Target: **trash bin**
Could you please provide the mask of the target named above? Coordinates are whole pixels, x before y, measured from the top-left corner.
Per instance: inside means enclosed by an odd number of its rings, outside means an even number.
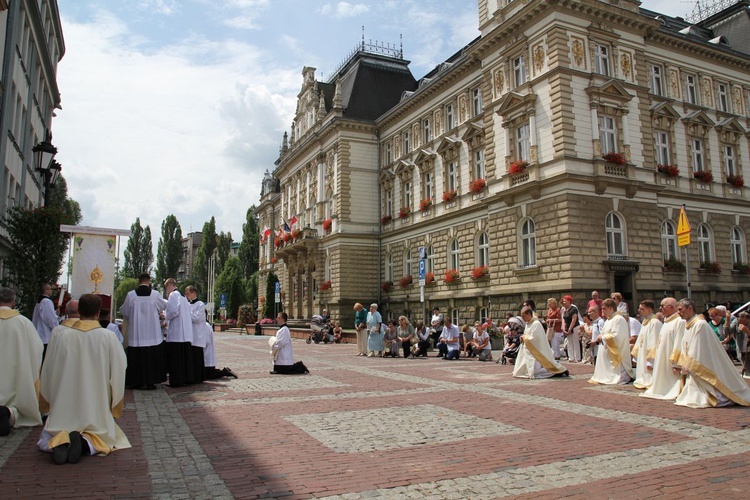
[[[256,322],[255,327],[255,335],[257,336],[262,335],[262,328],[260,322]]]

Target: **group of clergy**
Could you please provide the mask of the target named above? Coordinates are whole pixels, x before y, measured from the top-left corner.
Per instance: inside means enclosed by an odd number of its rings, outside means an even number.
[[[734,404],[750,407],[750,389],[730,359],[720,341],[702,314],[697,314],[694,300],[666,297],[661,302],[658,316],[654,301],[644,299],[639,306],[639,313],[643,319],[640,333],[631,349],[629,322],[612,299],[603,300],[601,307],[605,321],[598,336],[592,340],[592,345],[599,345],[594,372],[589,383],[611,385],[632,383],[637,388],[643,390],[642,397],[673,401],[678,405],[695,408],[719,407]],[[555,360],[540,321],[528,306],[521,311],[521,317],[527,323],[512,376],[522,378],[543,378],[568,375],[568,371]]]

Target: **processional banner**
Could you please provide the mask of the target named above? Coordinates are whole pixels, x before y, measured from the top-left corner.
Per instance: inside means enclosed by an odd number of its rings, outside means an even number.
[[[106,235],[82,233],[73,233],[73,253],[71,275],[71,293],[75,299],[85,293],[97,293],[112,294],[114,285],[116,243],[116,235]]]

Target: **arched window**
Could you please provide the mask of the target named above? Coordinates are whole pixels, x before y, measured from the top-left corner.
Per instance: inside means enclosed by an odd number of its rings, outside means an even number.
[[[393,261],[391,253],[387,253],[385,261],[385,281],[393,281]]]
[[[676,230],[674,222],[670,220],[665,220],[662,224],[661,229],[662,251],[664,260],[666,261],[672,259],[679,260],[679,254],[677,245]]]
[[[621,216],[615,212],[611,212],[607,214],[605,221],[605,225],[607,244],[608,259],[622,259],[627,258],[625,240],[625,228],[623,220]]]
[[[449,256],[448,254],[449,269],[459,270],[460,255],[459,250],[459,244],[457,239],[454,238],[450,240],[448,248]]]
[[[744,233],[740,227],[735,226],[731,229],[730,236],[730,241],[732,257],[732,261],[733,269],[736,265],[745,264],[745,237]]]
[[[426,248],[426,272],[430,273],[435,273],[435,267],[434,263],[435,259],[434,253],[434,249],[433,245],[428,245]]]
[[[410,248],[406,248],[404,252],[404,276],[413,276],[413,266],[412,253]]]
[[[477,250],[476,257],[476,261],[477,267],[485,266],[489,266],[489,240],[488,236],[486,232],[482,232],[478,235],[476,248]]]
[[[536,252],[535,229],[535,225],[533,219],[527,218],[521,222],[520,229],[520,243],[519,247],[520,251],[520,267],[532,267],[536,266]]]
[[[701,268],[706,263],[714,262],[712,248],[712,235],[711,228],[706,223],[702,223],[698,226],[697,237],[699,252],[699,259]]]

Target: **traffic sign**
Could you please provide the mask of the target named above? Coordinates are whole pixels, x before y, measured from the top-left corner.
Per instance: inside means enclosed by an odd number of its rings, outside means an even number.
[[[419,255],[420,259],[425,259],[426,257],[426,249],[424,246],[420,246],[419,249]]]
[[[281,291],[281,287],[280,282],[276,282],[275,285],[275,303],[280,303],[281,301],[281,295],[280,297]]]
[[[677,234],[677,242],[679,247],[685,246],[689,245],[691,241],[690,236],[691,228],[686,213],[684,206],[681,207],[678,221]]]
[[[222,293],[220,296],[220,306],[221,308],[225,308],[227,304],[226,301],[226,294]]]
[[[420,259],[418,263],[418,267],[419,285],[421,286],[425,286],[426,274],[426,263],[425,259]]]

